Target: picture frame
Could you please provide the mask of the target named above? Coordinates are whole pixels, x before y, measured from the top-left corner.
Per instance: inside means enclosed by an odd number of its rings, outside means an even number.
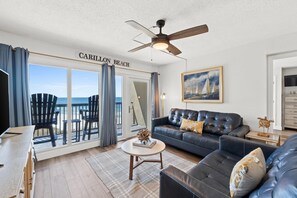
[[[182,102],[199,103],[223,103],[223,66],[218,66],[187,72],[181,74],[182,97]]]

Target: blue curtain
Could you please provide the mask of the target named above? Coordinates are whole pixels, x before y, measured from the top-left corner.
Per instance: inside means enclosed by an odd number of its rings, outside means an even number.
[[[10,83],[10,102],[9,106],[10,114],[10,126],[13,127],[30,125],[31,123],[30,108],[30,104],[28,80],[29,79],[28,75],[28,60],[29,54],[28,50],[21,48],[14,48],[10,46],[4,44],[0,44],[0,68],[9,74],[10,80],[9,85]]]
[[[115,110],[115,67],[114,65],[110,67],[106,64],[102,64],[102,88],[101,93],[102,97],[101,106],[101,126],[100,130],[101,136],[100,134],[101,140],[101,146],[103,147],[117,143],[117,131],[116,129]]]
[[[151,75],[151,79],[152,95],[152,118],[156,118],[160,117],[160,100],[159,91],[158,78],[158,74],[157,72],[153,72]]]

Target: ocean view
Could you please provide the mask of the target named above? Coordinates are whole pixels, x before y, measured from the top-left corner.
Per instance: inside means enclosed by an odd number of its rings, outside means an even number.
[[[72,100],[72,104],[87,104],[88,102],[88,97],[73,97]],[[59,97],[57,100],[57,104],[67,104],[67,98],[65,97]],[[116,102],[122,102],[122,97],[116,97]]]

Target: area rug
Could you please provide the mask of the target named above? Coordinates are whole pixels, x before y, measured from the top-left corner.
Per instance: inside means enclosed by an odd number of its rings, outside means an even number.
[[[108,151],[104,152],[86,159],[99,178],[100,178],[115,198],[140,198],[144,198],[159,197],[159,181],[160,177],[159,175],[161,170],[160,167],[160,163],[144,163],[139,166],[134,170],[133,175],[133,180],[128,180],[129,168],[129,155],[124,153],[121,149],[115,149]],[[172,165],[184,171],[187,171],[195,165],[195,163],[191,162],[169,152],[165,151],[163,153],[163,164],[164,168],[169,167],[167,166]],[[159,159],[159,155],[145,157],[144,159]]]

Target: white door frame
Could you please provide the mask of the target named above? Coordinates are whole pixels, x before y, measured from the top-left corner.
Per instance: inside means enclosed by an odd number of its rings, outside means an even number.
[[[118,136],[118,140],[122,140],[136,135],[137,134],[132,132],[131,133],[129,120],[127,115],[129,114],[129,108],[130,102],[129,95],[130,97],[129,88],[129,84],[131,80],[135,80],[148,83],[147,84],[147,99],[148,103],[147,112],[147,128],[150,129],[151,127],[151,121],[150,123],[151,117],[151,99],[150,101],[151,95],[151,82],[150,84],[151,75],[148,73],[123,70],[118,70],[120,71],[116,71],[116,75],[122,76],[123,77],[122,96],[122,136]]]

